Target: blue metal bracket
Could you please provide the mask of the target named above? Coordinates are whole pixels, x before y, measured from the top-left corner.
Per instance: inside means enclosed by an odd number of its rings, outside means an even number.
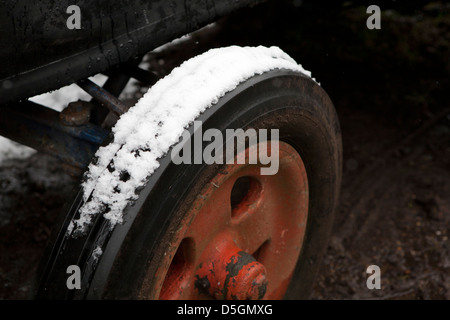
[[[47,108],[35,103],[28,101],[24,101],[0,106],[0,135],[35,149],[52,155],[64,162],[72,166],[85,169],[99,147],[105,140],[108,136],[110,132],[98,126],[89,123],[79,126],[66,126],[59,121],[59,112]]]

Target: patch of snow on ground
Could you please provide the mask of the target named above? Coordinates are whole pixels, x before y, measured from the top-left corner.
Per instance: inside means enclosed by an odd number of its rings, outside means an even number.
[[[0,164],[1,164],[8,160],[15,159],[22,159],[27,158],[36,153],[36,150],[23,145],[17,143],[9,139],[0,136]]]
[[[218,102],[220,98],[246,80],[256,75],[276,69],[292,70],[310,76],[312,75],[280,49],[276,47],[232,47],[213,49],[189,60],[173,70],[169,75],[159,81],[139,100],[137,104],[121,117],[113,129],[114,141],[106,147],[102,147],[96,152],[97,161],[89,166],[86,180],[83,184],[85,202],[80,210],[80,217],[72,221],[69,227],[70,232],[84,233],[95,215],[103,213],[104,218],[109,220],[113,228],[118,223],[122,223],[122,215],[125,208],[130,202],[137,199],[136,189],[143,186],[151,175],[159,166],[158,160],[170,151],[171,147],[178,143],[183,131],[203,112]]]

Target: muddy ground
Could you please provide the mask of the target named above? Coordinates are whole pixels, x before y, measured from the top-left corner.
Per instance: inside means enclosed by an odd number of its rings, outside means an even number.
[[[450,105],[448,101],[449,82],[450,14],[449,6],[439,2],[417,1],[412,6],[382,7],[382,30],[367,30],[365,7],[353,5],[350,0],[345,6],[324,10],[308,1],[285,1],[302,6],[283,7],[280,0],[230,17],[205,33],[196,35],[189,42],[150,57],[152,69],[163,75],[185,55],[202,52],[208,47],[232,44],[249,45],[279,45],[314,75],[329,94],[334,102],[340,118],[344,151],[343,179],[340,204],[337,209],[331,241],[319,271],[311,298],[316,299],[450,299],[450,145]],[[27,160],[3,162],[0,171],[0,299],[27,299],[38,262],[62,205],[77,182],[66,175],[59,163],[45,155],[37,154]],[[369,290],[366,286],[366,267],[374,264],[381,268],[381,290]]]

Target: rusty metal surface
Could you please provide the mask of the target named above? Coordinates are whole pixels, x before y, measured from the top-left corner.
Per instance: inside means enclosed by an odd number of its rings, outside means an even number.
[[[78,82],[77,85],[84,90],[103,106],[118,115],[121,115],[127,111],[130,108],[127,106],[115,96],[103,88],[97,85],[89,79],[85,79]]]
[[[81,101],[75,101],[77,102],[72,102],[63,110],[61,112],[59,116],[61,123],[67,126],[79,126],[87,124],[90,120],[91,108],[92,107],[89,103]]]
[[[263,298],[266,292],[268,281],[264,265],[257,261],[253,256],[234,245],[234,240],[226,236],[222,239],[215,239],[213,248],[209,251],[205,253],[207,257],[207,263],[202,263],[197,272],[196,272],[194,285],[196,289],[219,300],[258,300]]]

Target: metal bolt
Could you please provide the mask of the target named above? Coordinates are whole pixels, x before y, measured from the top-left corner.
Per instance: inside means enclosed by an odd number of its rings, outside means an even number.
[[[90,119],[91,107],[90,103],[82,101],[75,101],[77,102],[72,102],[68,104],[68,105],[59,115],[61,123],[68,126],[80,126],[88,123]]]

